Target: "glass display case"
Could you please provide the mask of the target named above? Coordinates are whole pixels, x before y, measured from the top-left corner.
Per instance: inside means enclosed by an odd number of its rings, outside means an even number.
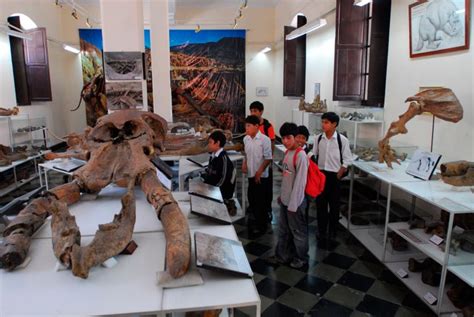
[[[28,146],[42,149],[46,149],[48,145],[48,137],[47,132],[46,117],[33,117],[31,118],[27,115],[22,115],[20,116],[10,117],[10,126],[11,144],[12,148],[19,146],[23,146],[28,145]]]
[[[379,140],[383,138],[384,132],[384,125],[383,108],[356,106],[342,106],[338,105],[336,111],[340,117],[340,122],[337,130],[347,136],[353,151],[363,142],[376,144]]]

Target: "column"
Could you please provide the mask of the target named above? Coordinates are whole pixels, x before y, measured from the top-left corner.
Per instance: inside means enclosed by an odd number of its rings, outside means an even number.
[[[170,68],[169,34],[168,1],[162,0],[150,0],[150,32],[151,48],[152,62],[153,86],[154,112],[165,118],[168,122],[172,122],[172,104],[171,91]]]
[[[144,43],[144,29],[143,0],[100,0],[103,43],[104,52],[133,51],[138,52],[144,52],[145,48]],[[147,110],[147,98],[146,81],[142,79],[143,100],[144,110]]]

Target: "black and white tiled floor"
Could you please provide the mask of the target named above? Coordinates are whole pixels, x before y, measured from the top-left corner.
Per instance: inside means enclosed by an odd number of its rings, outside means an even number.
[[[244,220],[234,225],[239,237],[243,244],[255,275],[254,279],[261,298],[262,317],[293,316],[384,316],[434,316],[431,310],[408,289],[363,246],[341,226],[338,231],[336,241],[329,245],[318,245],[315,237],[316,231],[315,205],[311,205],[309,222],[310,262],[308,270],[297,270],[285,265],[278,265],[267,262],[265,258],[273,254],[277,239],[277,221],[279,210],[276,203],[281,181],[281,175],[276,171],[274,182],[274,204],[273,208],[274,218],[271,231],[260,237],[251,240]],[[245,310],[238,310],[235,316],[246,316]]]

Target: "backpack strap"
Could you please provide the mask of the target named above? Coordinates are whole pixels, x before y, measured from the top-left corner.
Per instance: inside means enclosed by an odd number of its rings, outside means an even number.
[[[300,147],[298,147],[295,151],[295,153],[293,159],[293,164],[296,172],[296,164],[297,156],[300,151],[302,151],[304,150]]]
[[[317,144],[318,148],[318,153],[315,158],[316,162],[316,164],[320,164],[318,163],[319,161],[319,145],[322,138],[323,134],[321,133],[318,138]],[[314,145],[313,147],[315,148]]]
[[[266,136],[270,136],[267,134],[269,133],[269,129],[271,126],[270,122],[266,119],[263,119],[264,133]]]
[[[342,142],[340,134],[336,131],[335,133],[336,133],[338,145],[340,157],[340,161],[341,167],[343,164],[342,145]],[[318,155],[316,155],[316,162],[318,165],[319,159],[319,144],[322,138],[322,134],[320,134],[318,138],[318,143],[317,141],[318,149]]]
[[[342,143],[340,134],[336,131],[337,135],[337,140],[339,149],[340,157],[340,162],[341,166],[343,165],[343,161],[342,148]]]
[[[304,150],[300,147],[298,147],[295,151],[295,153],[293,159],[293,165],[296,171],[296,162],[297,156],[300,151],[302,151]],[[287,155],[289,151],[287,149],[285,152],[285,156]]]

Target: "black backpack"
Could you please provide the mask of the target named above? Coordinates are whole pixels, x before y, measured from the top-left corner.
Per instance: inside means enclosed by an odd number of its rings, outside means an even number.
[[[268,134],[269,129],[271,126],[270,122],[266,119],[263,119],[264,133],[266,136],[270,136]]]

